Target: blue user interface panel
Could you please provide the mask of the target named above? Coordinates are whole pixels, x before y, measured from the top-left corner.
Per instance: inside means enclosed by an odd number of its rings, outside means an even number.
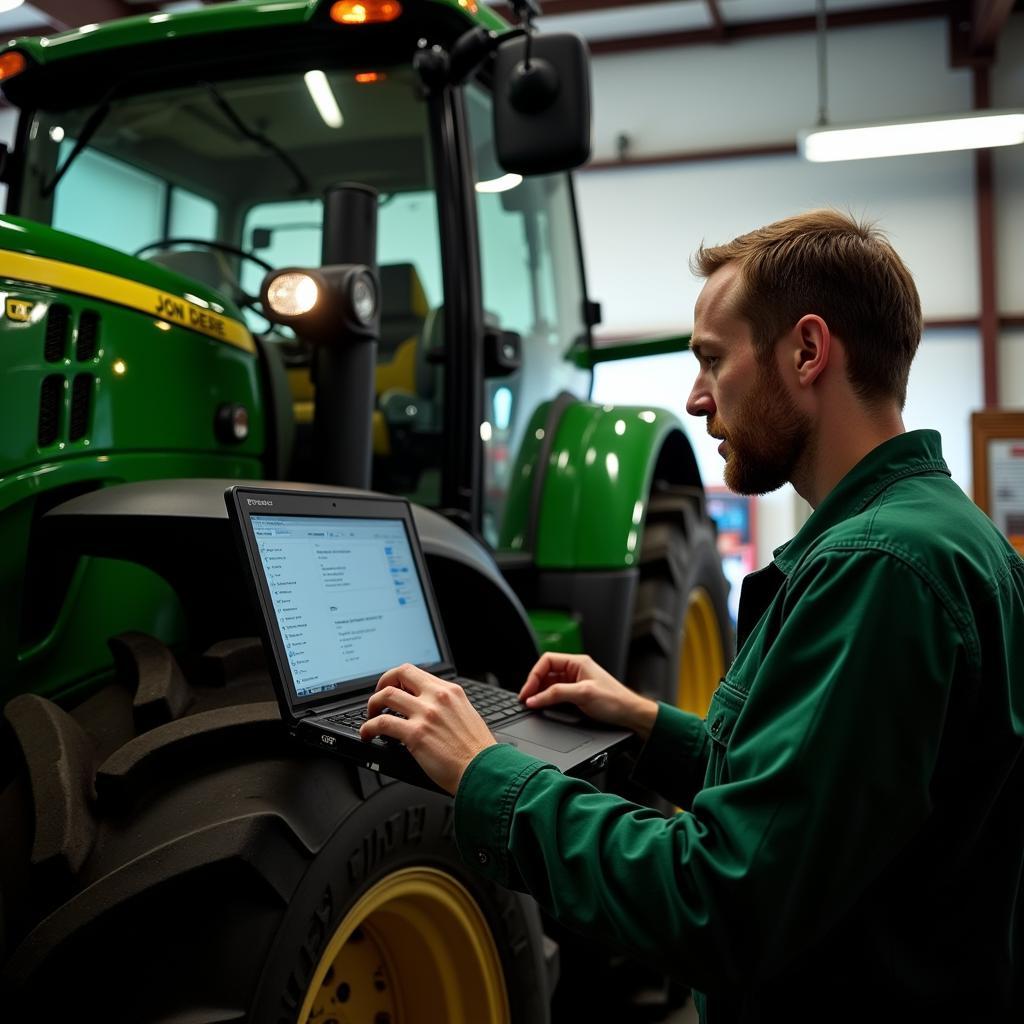
[[[442,660],[403,521],[378,519],[252,515],[251,523],[298,698],[302,699],[334,689],[344,690],[344,682],[380,673],[403,662],[434,665]]]

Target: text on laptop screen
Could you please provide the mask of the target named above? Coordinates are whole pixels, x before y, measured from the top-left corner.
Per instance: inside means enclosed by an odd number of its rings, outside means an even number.
[[[400,663],[435,664],[442,660],[406,530],[402,521],[384,519],[252,515],[251,522],[297,695],[300,699],[330,690],[347,681],[378,674]]]

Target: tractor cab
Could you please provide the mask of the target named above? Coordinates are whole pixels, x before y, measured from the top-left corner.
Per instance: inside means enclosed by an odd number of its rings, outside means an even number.
[[[262,279],[277,267],[320,265],[324,251],[324,194],[341,181],[375,189],[381,314],[372,401],[372,477],[363,483],[447,511],[494,546],[501,537],[512,464],[537,406],[563,392],[588,398],[591,373],[578,365],[579,352],[588,348],[590,329],[570,177],[564,171],[528,177],[504,170],[496,148],[494,60],[483,52],[458,83],[433,66],[472,31],[462,19],[441,19],[435,4],[408,3],[399,17],[379,26],[354,26],[321,16],[313,45],[298,53],[282,28],[275,57],[269,60],[266,29],[222,36],[229,52],[162,67],[93,66],[86,55],[68,65],[90,66],[88,78],[53,66],[25,69],[7,89],[24,110],[12,167],[10,214],[103,245],[210,290],[224,310],[239,312],[258,352],[264,398],[229,402],[245,407],[250,431],[263,427],[262,474],[281,479],[320,479],[313,451],[314,389],[309,341],[267,319],[258,299]],[[192,395],[180,395],[203,417],[204,381],[196,378]],[[184,33],[161,43],[166,52]]]

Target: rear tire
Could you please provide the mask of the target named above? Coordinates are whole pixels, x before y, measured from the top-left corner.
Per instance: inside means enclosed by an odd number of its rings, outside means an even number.
[[[281,1024],[311,1020],[314,1004],[336,1018],[346,1002],[375,1008],[370,1021],[501,1023],[548,1021],[548,982],[539,916],[533,901],[480,880],[465,867],[452,841],[452,801],[438,794],[395,783],[300,747],[287,737],[265,671],[254,663],[253,644],[228,643],[205,659],[211,685],[188,684],[166,647],[135,634],[121,639],[121,677],[68,714],[44,698],[23,694],[5,707],[15,751],[0,802],[7,855],[0,861],[5,961],[0,971],[0,1002],[13,1019],[74,1017],[112,1022],[187,1021]],[[440,988],[411,968],[411,954],[449,982]],[[347,956],[334,963],[321,962],[332,945]]]
[[[651,494],[639,562],[640,574],[634,606],[632,634],[625,681],[636,691],[703,717],[733,652],[733,633],[728,610],[728,583],[722,570],[713,521],[707,515],[704,496],[701,489],[661,485]]]

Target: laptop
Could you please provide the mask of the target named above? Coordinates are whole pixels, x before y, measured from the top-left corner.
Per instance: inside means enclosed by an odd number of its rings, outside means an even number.
[[[604,767],[612,750],[632,738],[632,733],[578,716],[578,721],[525,708],[515,694],[496,686],[459,677],[447,641],[408,501],[394,497],[232,486],[224,497],[258,610],[273,681],[284,721],[296,739],[402,781],[437,789],[404,746],[394,739],[378,737],[368,743],[358,735],[368,701],[382,672],[408,661],[441,678],[461,683],[496,738],[567,773],[588,776]]]

